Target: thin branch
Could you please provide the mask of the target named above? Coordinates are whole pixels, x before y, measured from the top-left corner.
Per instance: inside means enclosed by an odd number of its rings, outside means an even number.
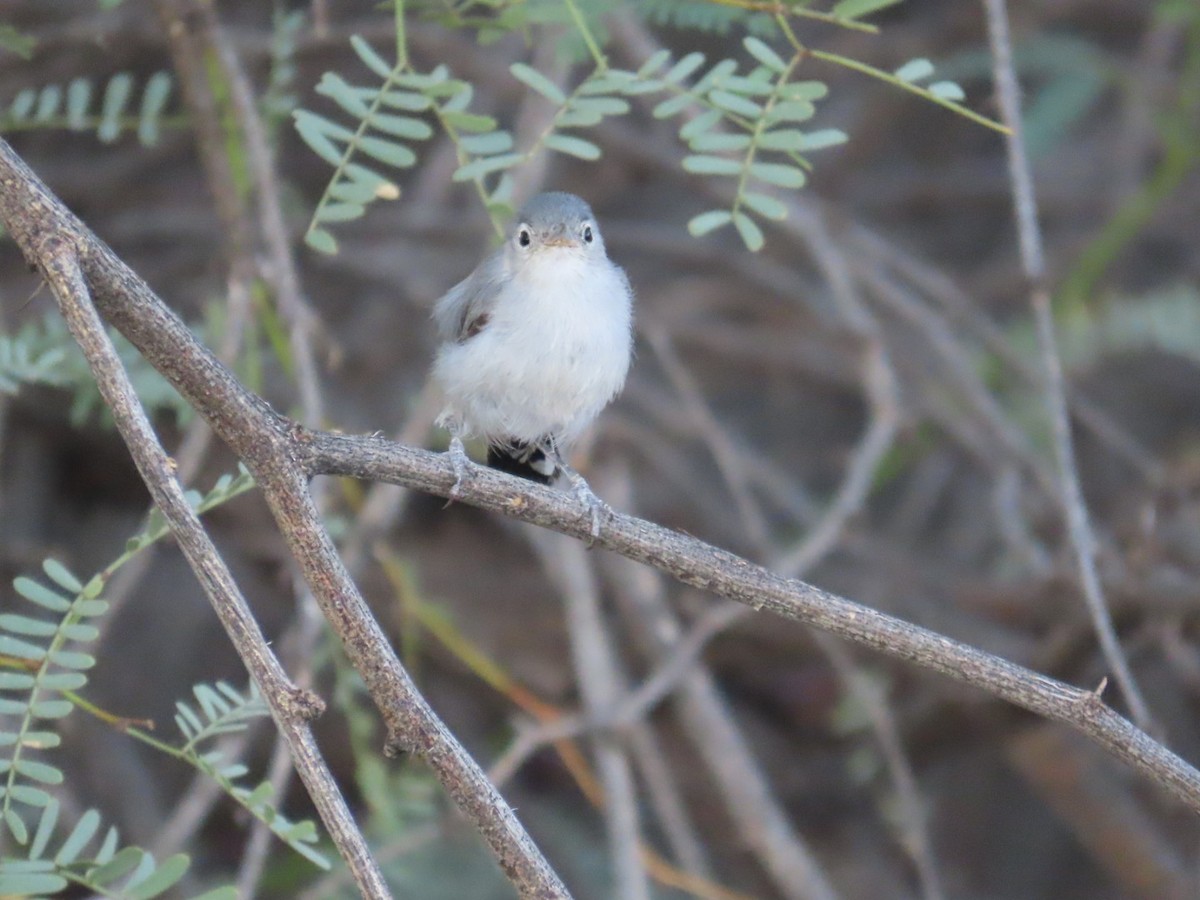
[[[668,334],[659,328],[642,328],[643,335],[655,354],[688,415],[693,419],[697,433],[701,435],[735,503],[741,523],[752,543],[757,546],[768,546],[769,526],[761,510],[751,495],[747,474],[735,446],[709,406],[694,376],[679,356]]]
[[[182,3],[162,0],[157,4],[177,73],[185,82],[183,92],[197,136],[197,148],[204,160],[203,168],[223,226],[222,232],[232,239],[225,247],[229,259],[227,322],[217,356],[228,366],[235,365],[251,312],[250,293],[259,276],[254,244],[249,238],[255,232],[249,206],[243,202],[230,159],[228,142],[221,138],[224,126],[210,80],[211,73],[197,56],[209,56],[215,13]],[[206,774],[199,772],[155,840],[155,847],[172,852],[185,844],[224,794]],[[181,483],[188,484],[199,469],[211,443],[212,432],[203,418],[194,418],[176,454]],[[148,570],[153,557],[149,552],[134,561],[133,566],[123,568],[113,586],[113,593],[128,597]],[[244,872],[250,860],[263,860],[273,836],[267,824],[255,819],[241,864]],[[284,787],[275,760],[287,758],[286,743],[277,737],[272,766],[274,794],[281,797]],[[240,758],[250,745],[250,731],[224,743],[228,759]],[[294,617],[283,643],[303,625],[304,616]],[[245,880],[239,876],[243,896],[252,896],[254,891],[245,889]],[[292,659],[310,660],[312,653],[302,653]]]
[[[365,897],[387,899],[390,895],[366,843],[318,749],[307,722],[323,710],[324,704],[316,695],[293,686],[271,652],[247,604],[175,478],[170,458],[161,447],[93,304],[79,263],[78,246],[67,237],[48,233],[38,242],[35,257],[59,304],[60,311],[88,361],[102,395],[146,485],[233,642],[267,702],[322,819]],[[4,183],[6,197],[11,185]]]
[[[771,561],[773,568],[788,576],[803,577],[824,560],[844,537],[849,521],[867,502],[876,473],[894,442],[900,418],[899,385],[879,321],[862,299],[845,252],[832,238],[824,216],[797,216],[796,225],[833,290],[836,306],[845,322],[864,342],[860,352],[860,380],[870,408],[869,424],[861,436],[832,502],[796,547]],[[848,648],[820,631],[813,636],[850,695],[868,712],[872,730],[881,748],[899,803],[896,826],[901,844],[914,861],[925,900],[940,900],[943,894],[923,806],[914,773],[905,753],[895,719],[887,702],[856,663]]]
[[[628,740],[632,757],[646,789],[659,826],[680,867],[691,876],[712,881],[712,873],[703,845],[683,800],[680,782],[687,776],[672,761],[649,722],[640,722],[629,729]]]
[[[773,572],[692,537],[637,518],[613,512],[595,545],[652,566],[686,584],[818,628],[892,657],[905,660],[977,688],[1037,714],[1070,725],[1155,782],[1191,808],[1200,813],[1200,772],[1104,704],[1094,691],[1076,688],[932,631]],[[302,463],[311,472],[387,481],[448,498],[455,477],[443,455],[373,437],[356,437],[320,432],[304,432],[300,438]],[[461,502],[588,540],[590,526],[568,494],[476,466],[461,491]]]
[[[881,749],[887,770],[895,791],[895,798],[899,808],[895,827],[900,833],[900,843],[913,862],[925,900],[940,900],[945,897],[928,830],[920,790],[900,737],[900,730],[884,692],[865,674],[845,645],[833,640],[829,635],[817,632],[813,637],[854,699],[866,712],[875,738]]]
[[[209,26],[202,38],[210,48],[229,87],[230,105],[238,124],[255,192],[258,228],[268,255],[263,274],[273,288],[281,316],[287,326],[302,410],[307,423],[316,427],[322,424],[324,406],[320,388],[312,340],[320,322],[304,296],[281,205],[283,196],[266,132],[251,85],[233,47],[219,22],[214,5],[191,0],[191,4],[203,10]]]
[[[317,320],[302,295],[299,274],[287,234],[272,152],[252,87],[212,5],[191,0],[176,0],[177,20],[168,27],[185,28],[194,20],[194,39],[227,86],[229,106],[254,190],[257,233],[266,249],[267,262],[256,266],[272,288],[282,319],[288,329],[292,363],[304,421],[319,426],[323,418],[323,402],[312,340]],[[287,659],[301,684],[311,682],[314,653],[322,635],[316,601],[293,564],[290,572],[295,594],[296,611],[285,638],[294,651]],[[237,879],[239,896],[254,896],[274,837],[266,823],[256,821],[246,845]],[[284,742],[277,740],[271,755],[268,778],[275,795],[282,797],[293,774]],[[312,488],[314,506],[323,513],[328,513],[328,481],[323,481]]]
[[[834,900],[838,895],[804,838],[797,833],[756,759],[753,746],[743,734],[710,673],[703,667],[691,667],[682,680],[672,708],[712,779],[717,794],[730,814],[739,838],[756,857],[770,877],[779,895],[790,900]],[[665,601],[662,579],[622,560],[612,560],[611,573],[627,601],[621,608],[630,617],[632,637],[648,657],[669,655],[679,641],[680,626]]]
[[[1053,429],[1055,454],[1059,472],[1059,497],[1077,564],[1081,586],[1102,652],[1127,702],[1134,720],[1143,728],[1151,728],[1152,717],[1116,634],[1098,573],[1096,541],[1076,468],[1062,363],[1058,353],[1050,294],[1046,284],[1045,260],[1030,163],[1025,150],[1020,103],[1020,89],[1014,67],[1005,0],[984,0],[997,96],[1003,119],[1011,130],[1005,139],[1022,266],[1031,286],[1031,301],[1045,377],[1044,397]]]
[[[584,546],[543,530],[525,530],[549,578],[557,587],[565,610],[577,682],[588,718],[601,714],[615,703],[624,690],[624,681],[609,633],[600,609],[599,588]],[[622,900],[648,900],[650,892],[647,874],[641,862],[641,834],[635,785],[627,752],[619,736],[603,731],[594,733],[593,748],[597,770],[604,788],[604,810],[613,870],[613,896]]]
[[[514,885],[530,897],[563,897],[570,896],[503,799],[419,693],[346,570],[308,492],[309,473],[300,463],[309,433],[276,413],[263,399],[247,391],[152,291],[45,188],[5,141],[0,141],[0,216],[29,261],[41,267],[46,246],[59,243],[77,246],[83,273],[99,309],[183,395],[252,471],[308,584],[381,713],[388,732],[387,752],[408,751],[425,760],[464,814],[474,823]]]
[[[237,874],[236,885],[237,897],[256,897],[259,883],[265,870],[274,835],[265,823],[258,821],[245,842]],[[271,785],[273,796],[282,797],[293,770],[285,741],[276,741],[273,747],[265,781]]]

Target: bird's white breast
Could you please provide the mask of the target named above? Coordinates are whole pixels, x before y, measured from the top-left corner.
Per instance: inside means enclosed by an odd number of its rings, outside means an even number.
[[[535,441],[553,433],[564,446],[571,443],[623,386],[631,355],[631,296],[624,274],[602,255],[591,255],[580,249],[551,247],[539,251],[527,259],[497,297],[486,327],[476,336],[460,344],[444,346],[435,365],[435,376],[446,392],[448,401],[469,431],[496,440]]]

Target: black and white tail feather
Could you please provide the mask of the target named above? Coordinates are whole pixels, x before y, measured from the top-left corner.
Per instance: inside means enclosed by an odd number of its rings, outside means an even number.
[[[508,442],[489,444],[487,451],[487,465],[491,468],[521,477],[542,484],[549,484],[556,473],[555,463],[547,457],[541,446],[509,441]]]

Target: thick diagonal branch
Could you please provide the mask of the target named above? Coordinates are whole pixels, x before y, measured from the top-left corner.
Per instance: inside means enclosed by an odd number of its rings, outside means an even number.
[[[570,896],[501,796],[425,701],[405,671],[346,570],[320,520],[308,490],[308,474],[301,464],[300,429],[242,386],[138,276],[56,199],[6,143],[0,140],[0,216],[31,264],[44,269],[45,247],[61,242],[76,247],[82,276],[100,313],[124,334],[210,424],[216,434],[239,456],[253,473],[306,580],[379,709],[388,730],[388,750],[405,750],[425,760],[463,813],[473,822],[522,896],[551,898]]]
[[[315,743],[308,721],[324,709],[319,698],[292,685],[269,648],[250,609],[174,475],[173,464],[159,442],[92,302],[80,268],[75,245],[68,239],[47,235],[37,249],[38,263],[54,293],[67,325],[86,357],[101,394],[158,508],[162,511],[182,551],[262,693],[312,799],[365,897],[386,898],[390,896],[380,871]]]

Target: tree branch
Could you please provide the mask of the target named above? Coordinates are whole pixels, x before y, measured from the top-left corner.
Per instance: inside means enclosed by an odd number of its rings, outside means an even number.
[[[596,545],[656,568],[685,584],[809,625],[888,655],[914,663],[984,691],[1044,717],[1070,725],[1164,788],[1200,814],[1200,772],[1107,706],[1094,691],[1076,688],[945,636],[776,573],[692,537],[637,518],[615,513],[605,521]],[[331,474],[386,481],[448,498],[455,477],[443,455],[375,438],[306,431],[299,437],[303,448],[301,462],[312,475]],[[459,493],[460,501],[587,540],[590,529],[570,495],[483,468],[475,468]]]
[[[1075,556],[1080,584],[1099,644],[1136,722],[1144,728],[1151,728],[1152,716],[1119,641],[1098,573],[1096,541],[1076,465],[1062,362],[1059,356],[1037,207],[1030,163],[1025,148],[1019,84],[1015,73],[1005,0],[984,0],[996,90],[1003,121],[1010,129],[1005,139],[1022,268],[1030,284],[1030,300],[1035,321],[1038,346],[1044,372],[1044,399],[1052,426],[1058,474],[1057,494]]]
[[[6,143],[0,140],[0,217],[30,263],[45,271],[48,246],[72,248],[97,307],[183,395],[254,474],[300,570],[381,713],[388,731],[387,752],[408,751],[426,761],[459,807],[475,825],[522,896],[552,898],[570,895],[531,841],[510,808],[418,692],[348,574],[320,520],[308,489],[308,474],[297,461],[303,454],[303,431],[244,388],[149,287],[57,200]]]
[[[300,428],[276,413],[260,398],[244,389],[147,286],[50,194],[5,142],[0,141],[0,215],[30,261],[44,267],[46,249],[63,241],[77,249],[84,278],[99,309],[194,406],[253,471],[308,582],[381,711],[388,728],[390,749],[401,747],[423,757],[487,841],[524,896],[566,896],[565,889],[548,868],[502,800],[419,695],[362,600],[315,515],[307,490],[307,478],[328,473],[384,481],[447,497],[455,478],[444,456],[375,437],[353,437]],[[682,582],[817,628],[951,677],[1048,718],[1069,724],[1200,813],[1200,772],[1107,707],[1095,692],[1080,690],[954,640],[769,571],[701,541],[633,517],[614,514],[605,521],[598,545],[657,568]],[[462,501],[587,540],[589,527],[572,496],[483,468],[474,468],[462,489]]]
[[[276,724],[287,743],[303,781],[365,898],[389,898],[387,887],[331,773],[326,766],[307,723],[325,708],[320,698],[291,684],[266,642],[249,607],[176,480],[172,462],[159,442],[93,305],[79,265],[78,249],[70,240],[47,233],[37,247],[38,264],[55,295],[67,325],[85,355],[103,397],[143,479],[196,576],[269,705]]]

